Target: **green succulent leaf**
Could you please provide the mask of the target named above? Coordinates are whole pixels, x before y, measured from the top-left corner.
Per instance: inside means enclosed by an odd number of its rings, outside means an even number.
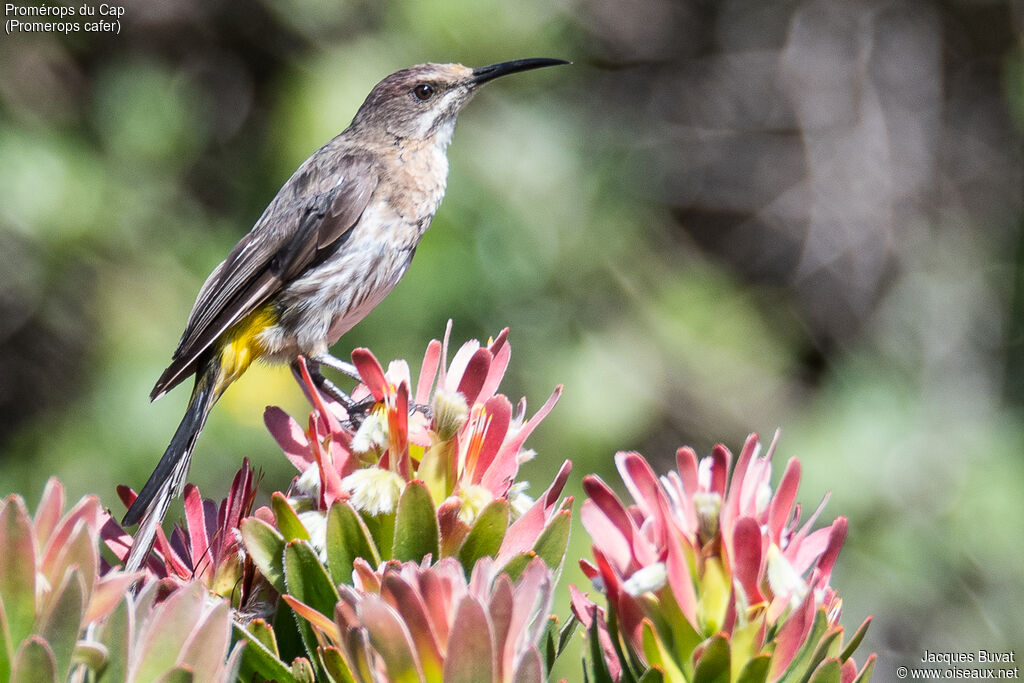
[[[355,680],[339,649],[332,647],[324,647],[321,651],[321,656],[325,668],[333,683],[355,683]]]
[[[484,507],[478,515],[466,537],[459,551],[458,556],[460,563],[467,568],[473,567],[479,559],[485,556],[496,556],[508,527],[510,512],[509,503],[502,499],[496,499]]]
[[[326,570],[313,549],[306,541],[294,540],[287,543],[284,554],[285,582],[288,594],[325,615],[333,615],[339,596]]]
[[[876,657],[872,654],[867,661],[862,670],[854,680],[853,683],[867,683],[870,679],[874,667],[876,662]]]
[[[246,624],[245,631],[247,637],[257,641],[275,656],[279,657],[279,651],[277,645],[275,634],[272,627],[264,619],[256,619]],[[235,628],[236,634],[240,631]]]
[[[395,534],[395,512],[372,515],[361,511],[360,516],[382,560],[394,558],[392,553]]]
[[[3,551],[0,555],[0,593],[3,597],[4,620],[6,624],[7,651],[2,659],[7,662],[14,661],[15,650],[21,642],[32,633],[35,619],[35,589],[37,560],[30,518],[22,498],[10,495],[3,503],[0,513],[0,547]]]
[[[298,658],[292,662],[291,671],[294,678],[298,683],[316,683],[317,679],[312,665],[307,658]]]
[[[276,649],[272,650],[264,641],[265,634],[255,635],[245,628],[236,623],[233,627],[237,639],[245,639],[248,643],[242,654],[239,679],[247,681],[263,679],[280,683],[295,683],[295,679],[289,667],[281,661],[277,654]]]
[[[11,668],[11,681],[30,681],[34,683],[56,683],[57,679],[56,662],[52,651],[48,643],[41,636],[33,635],[22,642],[14,658]]]
[[[341,584],[352,585],[352,566],[356,558],[363,558],[373,567],[380,565],[380,556],[364,521],[347,502],[338,502],[333,505],[328,513],[326,531],[326,548],[331,579],[335,585]]]
[[[458,655],[446,657],[443,680],[447,683],[478,683],[482,681],[493,681],[496,677],[492,667],[493,656],[491,638],[486,635],[490,632],[485,613],[479,603],[467,596],[459,604],[450,634],[448,647],[450,652]]]
[[[240,528],[243,542],[248,553],[259,570],[273,587],[280,593],[285,592],[283,558],[285,546],[285,540],[281,533],[265,522],[254,517],[250,517],[242,521]]]
[[[286,544],[284,556],[286,593],[290,594],[303,603],[325,615],[332,615],[339,598],[335,587],[312,547],[305,540],[292,540]],[[291,610],[294,615],[303,644],[319,674],[326,675],[320,668],[316,656],[318,641],[315,632],[309,622]],[[305,668],[295,669],[293,665],[292,675],[299,681],[304,674]]]
[[[200,584],[196,583],[174,592],[149,615],[151,619],[159,619],[159,627],[150,630],[148,639],[143,642],[136,641],[134,656],[140,663],[137,670],[137,680],[144,681],[155,680],[176,668],[178,656],[193,631],[201,621],[205,598],[205,590]],[[137,612],[138,616],[147,612]]]
[[[809,679],[809,683],[841,683],[841,661],[837,658],[830,658],[823,661],[818,665]]]
[[[770,669],[771,659],[771,655],[766,654],[756,656],[748,661],[741,671],[737,679],[736,683],[763,683],[767,680]]]
[[[105,664],[99,672],[96,683],[120,683],[127,680],[127,671],[129,650],[131,638],[131,625],[132,619],[130,611],[129,598],[119,602],[104,622],[102,627],[100,640],[107,650]]]
[[[193,672],[190,669],[179,667],[170,670],[155,680],[155,683],[192,683],[196,680]]]
[[[281,492],[275,492],[271,498],[271,507],[273,511],[277,528],[287,541],[299,539],[309,541],[310,537],[309,532],[302,523],[294,509]]]
[[[708,641],[694,667],[693,683],[730,683],[730,650],[729,643],[726,637],[717,634]]]
[[[76,568],[65,574],[64,579],[51,598],[48,612],[44,617],[40,633],[49,644],[53,653],[58,673],[61,679],[66,678],[70,668],[72,656],[86,609],[84,578],[81,572]]]
[[[852,657],[856,649],[858,648],[865,636],[872,619],[869,616],[860,626],[850,639],[840,655],[840,659],[844,662]]]
[[[420,562],[429,555],[436,561],[440,557],[439,536],[436,511],[429,491],[423,482],[415,480],[406,485],[399,501],[395,524],[393,558],[402,561]]]
[[[588,631],[586,642],[588,648],[585,670],[585,679],[594,683],[615,683],[600,643],[598,618],[594,618]]]

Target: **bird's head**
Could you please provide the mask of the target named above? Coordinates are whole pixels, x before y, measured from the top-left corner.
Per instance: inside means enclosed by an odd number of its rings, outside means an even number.
[[[422,64],[398,71],[386,77],[373,88],[353,119],[352,127],[370,132],[377,132],[399,138],[428,142],[433,140],[444,146],[450,141],[457,116],[481,85],[501,76],[542,67],[569,63],[558,59],[534,58],[510,61],[479,68],[472,68],[457,64]]]

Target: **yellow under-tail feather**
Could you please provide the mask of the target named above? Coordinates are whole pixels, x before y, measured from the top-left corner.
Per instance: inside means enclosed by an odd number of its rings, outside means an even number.
[[[230,384],[240,378],[254,361],[264,354],[266,350],[260,338],[262,332],[277,323],[277,315],[273,305],[267,304],[256,309],[229,328],[218,343],[219,369],[214,388],[214,395],[219,397]]]

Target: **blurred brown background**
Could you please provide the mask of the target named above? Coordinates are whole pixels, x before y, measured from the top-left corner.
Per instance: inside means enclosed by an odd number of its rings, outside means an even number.
[[[675,447],[687,442],[704,454],[718,440],[737,450],[747,432],[783,430],[777,470],[794,454],[804,462],[803,501],[811,505],[832,490],[825,516],[848,515],[852,527],[833,582],[845,598],[845,625],[876,615],[866,646],[880,652],[877,680],[931,651],[1024,650],[1024,504],[1024,412],[1022,185],[1024,144],[1024,4],[992,0],[821,1],[569,0],[308,3],[295,0],[138,0],[126,2],[121,34],[21,34],[0,36],[0,463],[0,495],[16,490],[34,500],[50,474],[61,476],[74,496],[93,491],[116,510],[115,483],[141,485],[181,417],[187,390],[150,406],[145,397],[173,349],[202,279],[252,223],[298,163],[345,126],[372,84],[393,70],[422,61],[459,61],[473,66],[533,55],[572,59],[574,66],[521,75],[488,87],[462,115],[452,148],[449,193],[406,278],[383,305],[334,348],[339,356],[366,344],[383,360],[403,356],[417,366],[426,342],[454,318],[454,343],[512,328],[513,362],[504,390],[538,407],[556,383],[566,383],[566,396],[531,441],[540,456],[523,471],[539,492],[564,457],[575,461],[574,481],[594,470],[613,482],[612,453],[635,448],[668,468]],[[207,495],[219,496],[244,455],[266,470],[265,489],[284,487],[292,473],[261,425],[262,407],[280,403],[297,415],[307,410],[287,371],[259,368],[226,394],[198,446],[192,477]],[[584,533],[576,527],[575,552],[586,553]],[[572,564],[566,580],[582,581]]]

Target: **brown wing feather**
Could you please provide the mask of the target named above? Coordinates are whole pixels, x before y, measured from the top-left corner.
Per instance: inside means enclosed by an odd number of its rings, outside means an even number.
[[[292,177],[282,188],[252,230],[236,244],[228,256],[209,276],[198,294],[184,332],[170,364],[157,382],[151,394],[151,400],[155,400],[195,372],[198,359],[224,331],[269,299],[337,243],[359,219],[378,183],[378,177],[369,159],[361,156],[345,156],[328,172],[319,172],[315,154]],[[309,181],[311,173],[319,178],[319,183]]]

